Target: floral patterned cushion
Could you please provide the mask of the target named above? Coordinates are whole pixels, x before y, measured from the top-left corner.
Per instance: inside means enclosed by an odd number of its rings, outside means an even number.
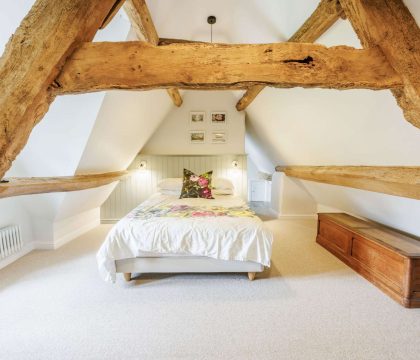
[[[212,171],[207,172],[198,176],[189,170],[185,169],[184,168],[183,185],[181,193],[180,198],[197,198],[214,199],[212,195],[211,188]]]

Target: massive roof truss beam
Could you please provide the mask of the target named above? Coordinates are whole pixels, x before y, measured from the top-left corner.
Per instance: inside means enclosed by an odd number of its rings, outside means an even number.
[[[55,80],[56,92],[60,94],[77,93],[115,89],[142,90],[173,87],[195,89],[230,89],[259,84],[277,87],[312,87],[342,89],[364,88],[371,89],[401,88],[402,81],[385,59],[382,53],[377,49],[359,50],[347,47],[338,47],[328,48],[322,45],[310,44],[286,43],[243,45],[181,43],[164,46],[153,46],[144,42],[122,42],[120,43],[85,43],[68,60],[59,77]]]
[[[401,0],[340,0],[344,10],[360,40],[365,48],[378,46],[383,52],[388,61],[401,76],[404,83],[404,88],[393,91],[399,105],[402,109],[406,119],[415,126],[420,128],[420,30],[414,18]]]
[[[54,94],[50,91],[51,85],[60,72],[67,59],[82,42],[91,41],[99,28],[115,4],[116,0],[37,0],[31,9],[7,44],[3,55],[0,59],[0,77],[1,81],[0,102],[0,180],[10,167],[12,162],[25,145],[33,128],[44,116],[54,98]]]

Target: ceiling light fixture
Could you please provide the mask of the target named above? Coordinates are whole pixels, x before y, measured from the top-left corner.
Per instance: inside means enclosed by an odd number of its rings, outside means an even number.
[[[216,18],[215,16],[211,15],[212,16],[208,16],[207,21],[209,25],[210,23],[210,42],[213,43],[213,33],[212,28],[214,24],[215,24],[217,19]]]

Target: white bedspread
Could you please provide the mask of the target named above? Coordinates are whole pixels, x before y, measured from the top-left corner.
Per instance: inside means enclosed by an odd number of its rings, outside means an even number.
[[[159,254],[172,254],[192,256],[204,256],[224,260],[254,261],[269,267],[270,263],[272,240],[272,235],[261,220],[250,211],[246,204],[241,198],[230,196],[218,196],[214,200],[202,199],[180,199],[169,195],[155,194],[118,222],[111,230],[97,254],[97,258],[100,275],[107,281],[115,282],[115,260],[138,257],[141,253],[147,252]]]

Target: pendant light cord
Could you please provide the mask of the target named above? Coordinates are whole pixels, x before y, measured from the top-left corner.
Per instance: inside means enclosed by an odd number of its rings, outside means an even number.
[[[216,22],[216,17],[214,15],[210,15],[209,17],[208,15],[207,22],[210,26],[210,42],[213,43],[213,26]]]

